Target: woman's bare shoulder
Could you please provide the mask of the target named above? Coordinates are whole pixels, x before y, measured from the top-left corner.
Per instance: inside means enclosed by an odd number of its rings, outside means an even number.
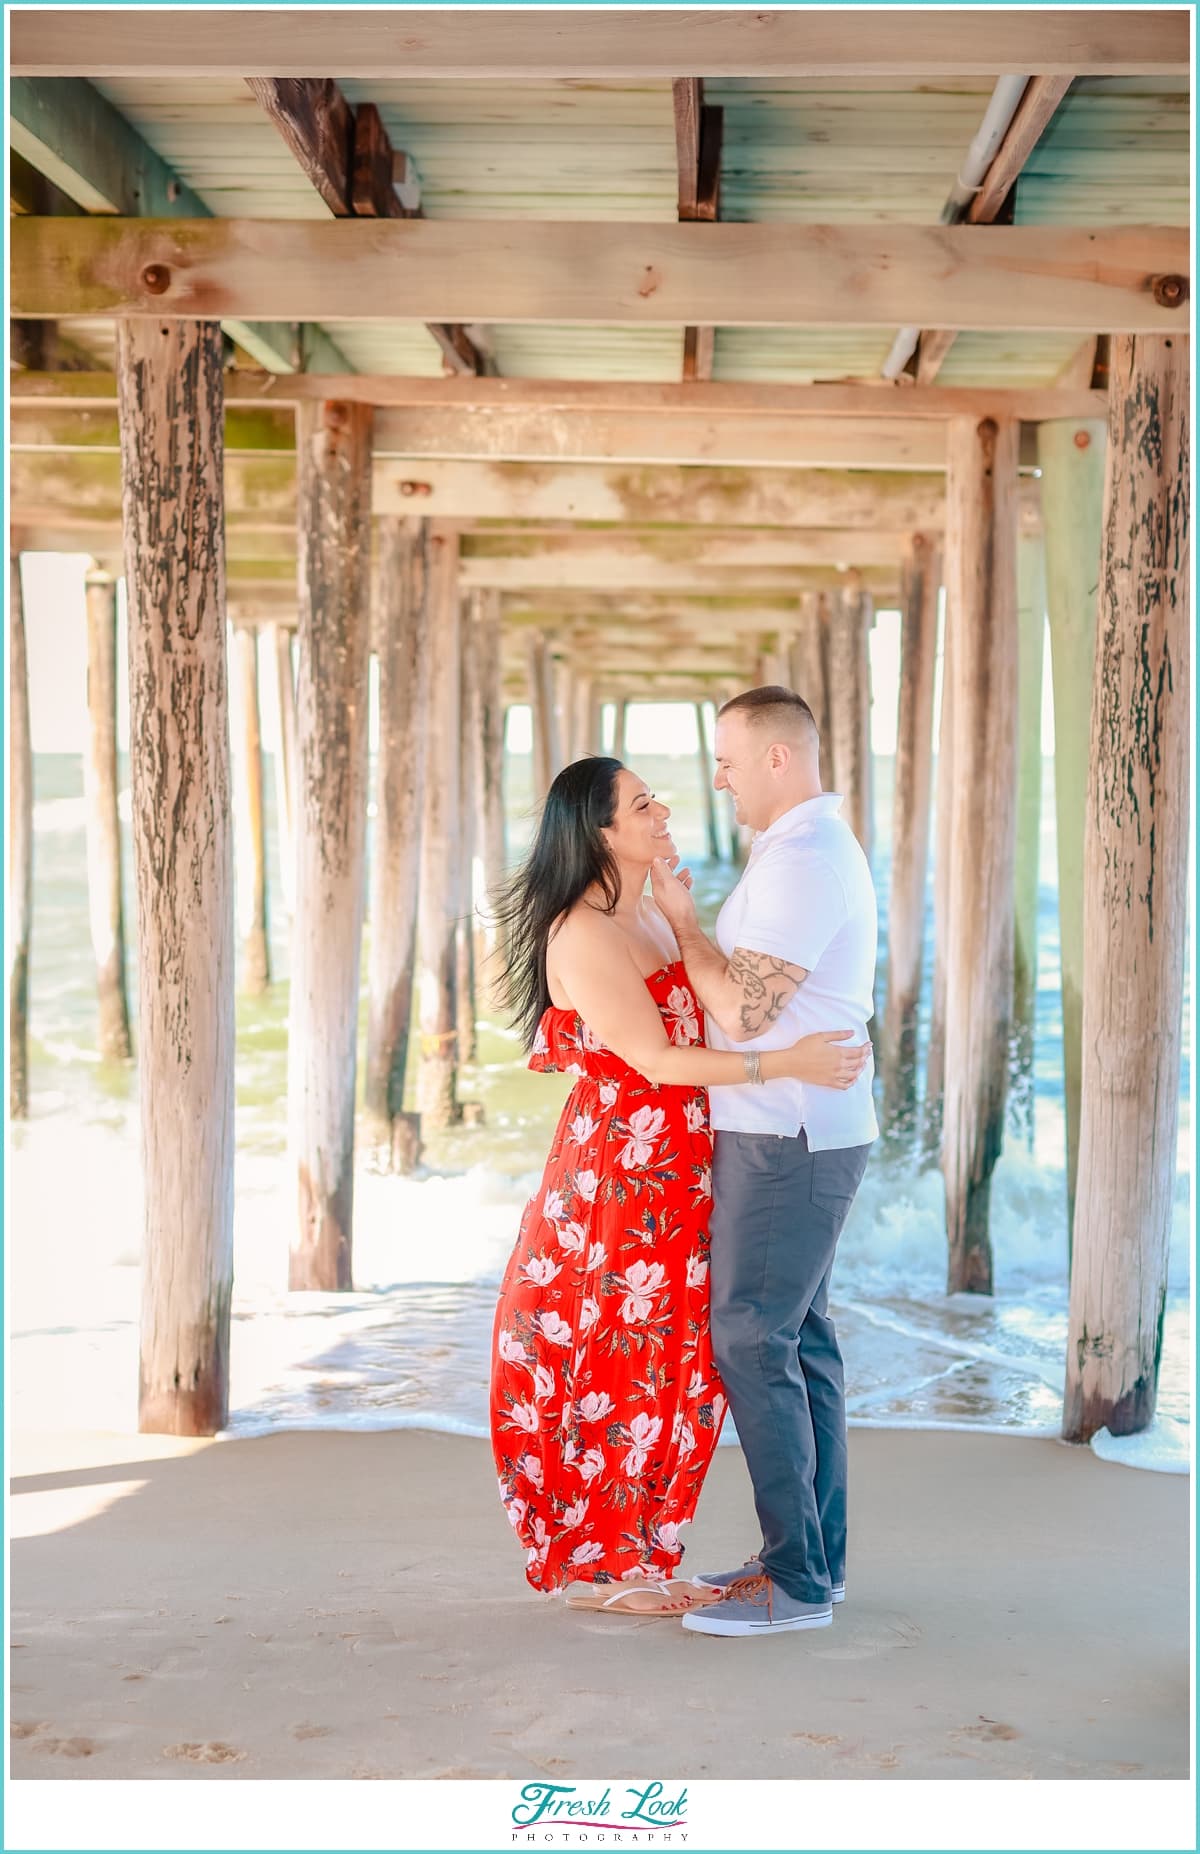
[[[597,950],[611,948],[618,950],[624,946],[624,938],[609,915],[581,900],[556,921],[549,932],[548,945],[557,956],[569,958],[576,953],[585,951],[594,954]]]

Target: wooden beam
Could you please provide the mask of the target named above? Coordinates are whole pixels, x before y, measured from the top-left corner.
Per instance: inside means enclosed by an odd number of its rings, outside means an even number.
[[[965,214],[964,222],[973,225],[991,225],[1001,218],[1025,163],[1054,115],[1072,80],[1069,74],[1031,77],[1001,144]],[[955,330],[923,330],[918,349],[917,379],[922,386],[932,384],[955,339]]]
[[[250,76],[245,81],[334,217],[400,218],[418,217],[403,205],[393,183],[397,157],[376,106],[366,102],[354,110],[332,78],[306,79]],[[428,326],[451,372],[476,374],[485,370],[482,357],[462,327],[439,321]]]
[[[22,400],[13,410],[9,428],[9,451],[110,453],[120,455],[120,432],[115,401],[102,410],[42,406],[38,401]],[[225,414],[225,453],[294,455],[294,408],[283,405],[252,409],[227,408]]]
[[[303,172],[329,209],[337,217],[352,216],[351,184],[354,156],[355,114],[333,78],[248,77],[247,85],[279,133]]]
[[[711,381],[715,352],[715,330],[711,326],[697,327],[689,326],[684,330],[683,379],[687,383]]]
[[[11,225],[11,313],[20,316],[224,316],[350,320],[491,321],[645,325],[680,324],[892,327],[898,320],[925,328],[1182,333],[1188,326],[1189,233],[1186,227],[820,225],[381,221],[48,219],[17,217]]]
[[[85,212],[129,218],[202,220],[211,217],[210,210],[104,96],[82,77],[14,79],[10,86],[10,132],[13,148]],[[276,322],[223,317],[224,330],[255,359],[272,370],[289,373],[299,365],[298,332],[288,311]],[[351,371],[340,349],[321,331],[313,331],[320,341],[314,357],[320,367]]]
[[[503,573],[518,579],[524,566],[548,574],[561,567],[568,576],[580,569],[617,569],[633,564],[696,567],[728,567],[755,574],[762,567],[886,567],[888,577],[900,584],[897,570],[903,557],[903,534],[889,530],[847,530],[843,528],[624,528],[618,532],[537,528],[516,531],[500,529],[467,535],[461,548],[466,577],[503,562]]]
[[[908,425],[897,420],[800,418],[790,420],[678,414],[668,420],[651,413],[626,414],[505,409],[487,413],[434,409],[384,412],[376,419],[376,455],[537,462],[711,463],[751,467],[764,464],[819,468],[944,470],[944,423],[925,419]],[[10,436],[13,449],[120,451],[115,411],[44,409],[35,401],[22,401],[14,412]],[[226,452],[290,452],[295,448],[291,408],[281,404],[226,412]]]
[[[165,8],[84,8],[13,10],[10,61],[16,73],[208,77],[252,73],[347,77],[534,79],[561,77],[624,80],[700,76],[945,78],[990,73],[1058,72],[1085,75],[1188,75],[1189,21],[1185,8],[856,9],[658,9],[654,8],[408,9],[395,15],[372,8],[217,8],[194,12]]]
[[[464,412],[388,412],[380,417],[380,454],[522,462],[663,463],[943,471],[946,463],[943,422],[920,420],[910,425],[896,419],[848,418],[741,419],[679,413],[667,419],[653,413]]]
[[[707,591],[736,593],[753,589],[799,593],[801,576],[806,585],[829,591],[841,583],[842,571],[832,563],[823,567],[715,567],[683,558],[619,557],[607,559],[602,548],[593,556],[563,556],[546,559],[463,558],[461,578],[464,589],[487,587],[510,591],[556,590],[570,588],[598,591],[617,589],[689,592],[700,595]],[[868,567],[857,570],[866,588],[878,601],[891,602],[897,598],[900,584],[899,567]]]
[[[1095,336],[1087,337],[1088,367],[1053,387],[935,387],[927,390],[880,380],[814,384],[705,382],[694,385],[638,381],[567,381],[486,377],[432,378],[418,376],[293,374],[282,376],[232,369],[225,374],[225,408],[249,409],[268,403],[286,405],[310,398],[357,401],[388,409],[491,415],[495,413],[652,414],[661,418],[755,418],[765,423],[797,417],[936,420],[957,416],[1002,416],[1030,423],[1053,418],[1090,418],[1106,416],[1106,393],[1089,387],[1095,352]],[[115,400],[115,378],[102,372],[31,371],[12,376],[9,395],[18,409],[35,400],[44,408],[104,410]]]
[[[703,106],[703,79],[699,77],[675,79],[672,86],[678,175],[678,218],[684,220],[696,217],[700,163],[701,121]]]
[[[922,330],[917,351],[917,370],[916,375],[918,386],[932,389],[942,364],[957,338],[958,330],[953,329],[931,330]]]
[[[10,139],[9,163],[10,173],[10,208],[15,213],[48,216],[75,216],[78,212],[78,204],[36,167],[22,156]]]
[[[677,219],[681,222],[714,222],[719,216],[720,169],[723,134],[723,110],[703,103],[703,79],[686,77],[673,83],[678,175]],[[699,327],[690,324],[684,330],[683,375],[684,382],[711,380],[715,348],[715,331],[711,326]]]
[[[932,473],[717,469],[698,466],[534,465],[390,460],[374,465],[372,513],[435,516],[466,521],[583,521],[641,525],[672,523],[734,527],[789,526],[849,528],[872,523],[882,528],[941,529],[944,519],[944,481]],[[11,520],[20,526],[91,529],[120,526],[120,461],[108,455],[38,455],[26,453],[13,456],[9,474]],[[289,457],[232,457],[226,460],[226,530],[290,529],[295,521],[295,464]]]
[[[756,597],[752,589],[739,597],[723,598],[636,593],[632,595],[559,593],[552,601],[514,595],[501,595],[501,612],[506,637],[515,629],[531,628],[549,630],[560,624],[564,626],[602,625],[611,630],[625,626],[633,636],[646,629],[677,628],[698,637],[744,631],[756,634],[780,627],[791,628],[796,624],[797,597],[789,593]]]
[[[621,531],[547,528],[482,530],[467,535],[463,543],[464,564],[473,571],[498,560],[516,572],[523,563],[547,568],[554,562],[570,562],[587,569],[610,561],[615,566],[636,562],[736,568],[752,572],[761,567],[899,567],[906,556],[908,537],[903,530],[882,530],[871,525],[852,529],[794,528],[626,528]]]
[[[967,224],[992,224],[1001,216],[1006,202],[1030,155],[1045,131],[1070,87],[1070,74],[1032,76],[1004,138],[966,214]]]

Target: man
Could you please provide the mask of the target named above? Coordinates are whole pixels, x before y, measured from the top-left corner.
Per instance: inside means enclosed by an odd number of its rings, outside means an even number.
[[[843,1366],[827,1298],[835,1249],[876,1135],[869,1039],[877,933],[876,903],[867,858],[840,812],[841,797],[821,791],[816,723],[806,702],[780,686],[741,693],[722,708],[717,721],[715,787],[733,793],[737,819],[756,832],[744,874],[718,916],[715,945],[700,931],[689,890],[661,859],[652,870],[653,893],[676,933],[689,978],[706,1011],[711,1046],[745,1049],[750,1081],[756,1080],[758,1050],[782,1047],[809,1033],[852,1028],[864,1051],[859,1078],[844,1092],[787,1081],[709,1090],[715,1141],[710,1281],[713,1348],[751,1476],[763,1541],[757,1560],[697,1580],[725,1592],[722,1601],[684,1616],[685,1628],[715,1634],[757,1634],[827,1626],[845,1593],[847,1455]]]

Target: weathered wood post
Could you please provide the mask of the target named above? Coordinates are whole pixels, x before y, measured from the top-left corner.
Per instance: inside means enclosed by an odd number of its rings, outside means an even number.
[[[537,800],[543,799],[562,764],[554,690],[554,668],[549,653],[549,641],[546,633],[534,631],[529,638],[529,671],[533,764],[534,795]]]
[[[28,1113],[28,995],[33,863],[33,774],[27,654],[20,555],[10,555],[9,596],[9,829],[7,950],[10,1041],[9,1092],[10,1116],[23,1119]]]
[[[953,776],[946,960],[945,1081],[942,1153],[949,1251],[947,1292],[992,1292],[989,1204],[991,1175],[1003,1141],[1012,1006],[1013,884],[1015,837],[1017,689],[1016,495],[1019,427],[1016,421],[956,418],[947,422],[947,623],[953,633]]]
[[[481,858],[480,810],[482,795],[479,766],[480,692],[478,682],[478,595],[470,594],[461,602],[460,699],[458,790],[459,828],[454,852],[458,882],[456,918],[456,969],[455,992],[458,1062],[471,1063],[476,1059],[477,1011],[475,947],[476,909],[476,867]]]
[[[1055,795],[1065,1095],[1068,1233],[1073,1225],[1081,1116],[1084,931],[1083,916],[1085,820],[1088,806],[1089,752],[1105,472],[1106,428],[1103,421],[1052,421],[1039,427],[1038,448],[1046,556],[1046,578],[1055,733]]]
[[[933,897],[934,936],[930,1023],[926,1059],[923,1122],[923,1159],[926,1169],[940,1163],[944,1105],[945,1048],[953,779],[954,775],[953,692],[953,628],[947,608],[942,624],[942,655],[935,793]]]
[[[477,676],[478,723],[476,736],[477,760],[476,776],[482,793],[480,809],[481,825],[482,896],[478,898],[484,917],[484,954],[491,963],[483,969],[490,989],[499,979],[502,954],[492,901],[505,873],[507,861],[504,785],[506,712],[503,697],[501,667],[501,622],[499,596],[494,590],[479,593],[475,633]]]
[[[117,581],[112,574],[93,564],[85,578],[88,725],[84,767],[90,929],[97,976],[99,1052],[104,1060],[128,1061],[132,1053],[127,987],[118,778],[117,716]]]
[[[572,673],[572,758],[579,758],[599,752],[601,747],[601,711],[594,677],[581,668]]]
[[[790,672],[786,648],[780,645],[774,634],[767,634],[761,640],[755,663],[755,683],[757,687],[787,686]]]
[[[843,813],[869,858],[872,850],[872,779],[870,725],[870,675],[868,635],[872,619],[872,601],[859,573],[849,572],[833,598],[829,629],[828,684],[834,765],[838,786],[847,801]]]
[[[628,712],[630,704],[628,700],[621,698],[614,703],[614,720],[612,750],[612,757],[624,762],[627,750]]]
[[[431,666],[427,735],[427,765],[421,846],[418,947],[421,1054],[419,1099],[423,1128],[445,1128],[460,1118],[457,1085],[456,931],[460,905],[459,846],[459,748],[461,621],[459,583],[459,531],[454,525],[439,521],[431,524]]]
[[[375,812],[371,874],[368,986],[369,995],[364,1104],[369,1138],[392,1170],[412,1171],[419,1155],[419,1115],[405,1113],[403,1105],[415,977],[421,825],[424,798],[430,650],[429,611],[430,538],[428,521],[389,516],[378,519],[375,594],[379,716]]]
[[[703,805],[707,852],[710,859],[717,860],[721,855],[721,845],[716,806],[716,792],[713,785],[715,766],[708,733],[706,715],[707,703],[698,700],[694,705],[697,730],[697,766]]]
[[[213,1435],[227,1420],[234,1179],[234,939],[224,552],[222,331],[217,322],[140,318],[118,322],[116,363],[122,466],[124,543],[127,577],[133,849],[137,892],[140,1078],[144,1204],[139,1423],[144,1432]]]
[[[234,736],[240,741],[240,752],[234,756],[235,781],[234,802],[235,883],[242,990],[251,996],[265,993],[270,983],[268,931],[263,764],[258,679],[258,629],[250,624],[234,627],[231,711]]]
[[[1111,347],[1108,444],[1085,844],[1083,1086],[1063,1435],[1084,1442],[1103,1426],[1119,1436],[1144,1428],[1154,1415],[1162,1339],[1169,1234],[1175,1182],[1188,861],[1190,652],[1189,343],[1185,337],[1114,337]]]
[[[838,790],[833,775],[832,745],[827,680],[827,649],[828,613],[824,595],[810,588],[801,593],[799,603],[799,622],[791,643],[789,657],[790,686],[806,701],[814,716],[820,740],[820,767],[822,783],[826,790]]]
[[[295,914],[295,859],[297,770],[295,671],[293,659],[291,630],[283,625],[272,623],[266,627],[268,648],[272,655],[276,670],[278,727],[274,744],[276,808],[281,884],[285,908],[290,920]]]
[[[1037,978],[1037,915],[1042,779],[1041,731],[1045,618],[1045,558],[1040,521],[1029,522],[1023,513],[1018,531],[1018,730],[1015,861],[1014,866],[1014,996],[1010,1062],[1009,1121],[1032,1148],[1034,1129],[1034,1055]]]
[[[548,670],[559,757],[557,771],[576,757],[575,748],[574,697],[575,675],[571,664],[565,658],[549,655]]]
[[[922,970],[933,750],[932,728],[940,569],[938,549],[928,536],[915,533],[906,546],[903,573],[900,673],[893,803],[891,883],[888,917],[888,975],[887,1016],[883,1040],[884,1132],[891,1139],[911,1137],[916,1125],[917,1059],[917,1019]]]
[[[288,1083],[291,1157],[298,1184],[298,1225],[290,1254],[289,1287],[293,1290],[345,1290],[352,1286],[352,1215],[358,1000],[363,912],[368,745],[369,593],[372,408],[352,403],[311,401],[298,406],[296,431],[299,585],[297,898],[292,937]]]

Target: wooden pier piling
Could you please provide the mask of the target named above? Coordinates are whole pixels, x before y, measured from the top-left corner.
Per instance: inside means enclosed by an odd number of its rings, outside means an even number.
[[[137,895],[140,1071],[144,1221],[138,1426],[145,1432],[212,1435],[226,1423],[233,1254],[234,1109],[234,939],[224,541],[222,333],[217,322],[140,318],[117,323],[117,371],[129,625],[132,834]]]
[[[989,1214],[991,1176],[1003,1142],[1012,1008],[1017,698],[1016,494],[1019,429],[1015,421],[952,419],[947,437],[947,623],[953,633],[953,776],[946,946],[946,996],[942,1162],[946,1191],[949,1292],[991,1293],[993,1277]]]
[[[1145,1428],[1155,1412],[1162,1341],[1169,1241],[1175,1193],[1188,873],[1190,652],[1189,343],[1185,337],[1114,337],[1111,343],[1107,463],[1084,858],[1084,961],[1082,1107],[1069,1318],[1063,1435],[1084,1442],[1103,1427],[1120,1436]]]
[[[297,902],[292,937],[288,1088],[291,1157],[298,1189],[298,1223],[290,1253],[289,1286],[294,1290],[347,1290],[352,1284],[352,1226],[358,1002],[365,871],[372,409],[348,402],[312,401],[297,411],[299,585]]]

